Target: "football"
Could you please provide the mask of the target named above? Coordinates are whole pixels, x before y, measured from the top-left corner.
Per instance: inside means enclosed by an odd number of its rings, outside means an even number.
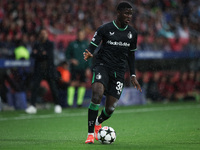
[[[114,129],[111,127],[105,126],[101,128],[98,132],[98,141],[103,144],[112,144],[116,139],[116,133]]]

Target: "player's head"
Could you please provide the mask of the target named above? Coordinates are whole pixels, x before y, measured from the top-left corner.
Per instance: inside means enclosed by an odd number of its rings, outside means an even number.
[[[133,9],[130,3],[126,2],[120,2],[117,7],[117,20],[120,21],[120,22],[123,26],[128,24],[131,20],[133,12]]]

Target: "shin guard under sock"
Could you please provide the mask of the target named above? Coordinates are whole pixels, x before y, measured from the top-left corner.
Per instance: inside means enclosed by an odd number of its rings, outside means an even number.
[[[112,114],[110,114],[110,115],[106,113],[105,108],[104,108],[101,113],[99,117],[98,118],[99,125],[100,124],[104,121],[110,118]]]
[[[96,119],[98,115],[99,104],[95,104],[91,102],[88,110],[88,133],[94,133],[94,127]]]

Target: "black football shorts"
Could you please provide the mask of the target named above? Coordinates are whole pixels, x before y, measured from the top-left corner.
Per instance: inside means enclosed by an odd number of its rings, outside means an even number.
[[[104,66],[102,66],[98,65],[93,68],[93,75],[92,84],[96,82],[100,82],[104,85],[105,89],[104,95],[110,95],[118,99],[120,98],[124,85],[124,77],[121,73],[121,75],[118,73]]]

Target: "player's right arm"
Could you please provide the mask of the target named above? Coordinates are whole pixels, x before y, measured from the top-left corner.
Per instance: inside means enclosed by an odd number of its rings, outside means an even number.
[[[104,30],[103,26],[102,26],[98,28],[93,37],[88,47],[88,50],[87,48],[83,54],[84,58],[84,60],[88,61],[87,60],[92,57],[93,57],[93,54],[95,50],[99,45],[102,40],[103,34],[103,30]]]
[[[83,52],[84,59],[86,62],[89,58],[93,57],[93,53],[92,55],[86,48],[85,52]]]

